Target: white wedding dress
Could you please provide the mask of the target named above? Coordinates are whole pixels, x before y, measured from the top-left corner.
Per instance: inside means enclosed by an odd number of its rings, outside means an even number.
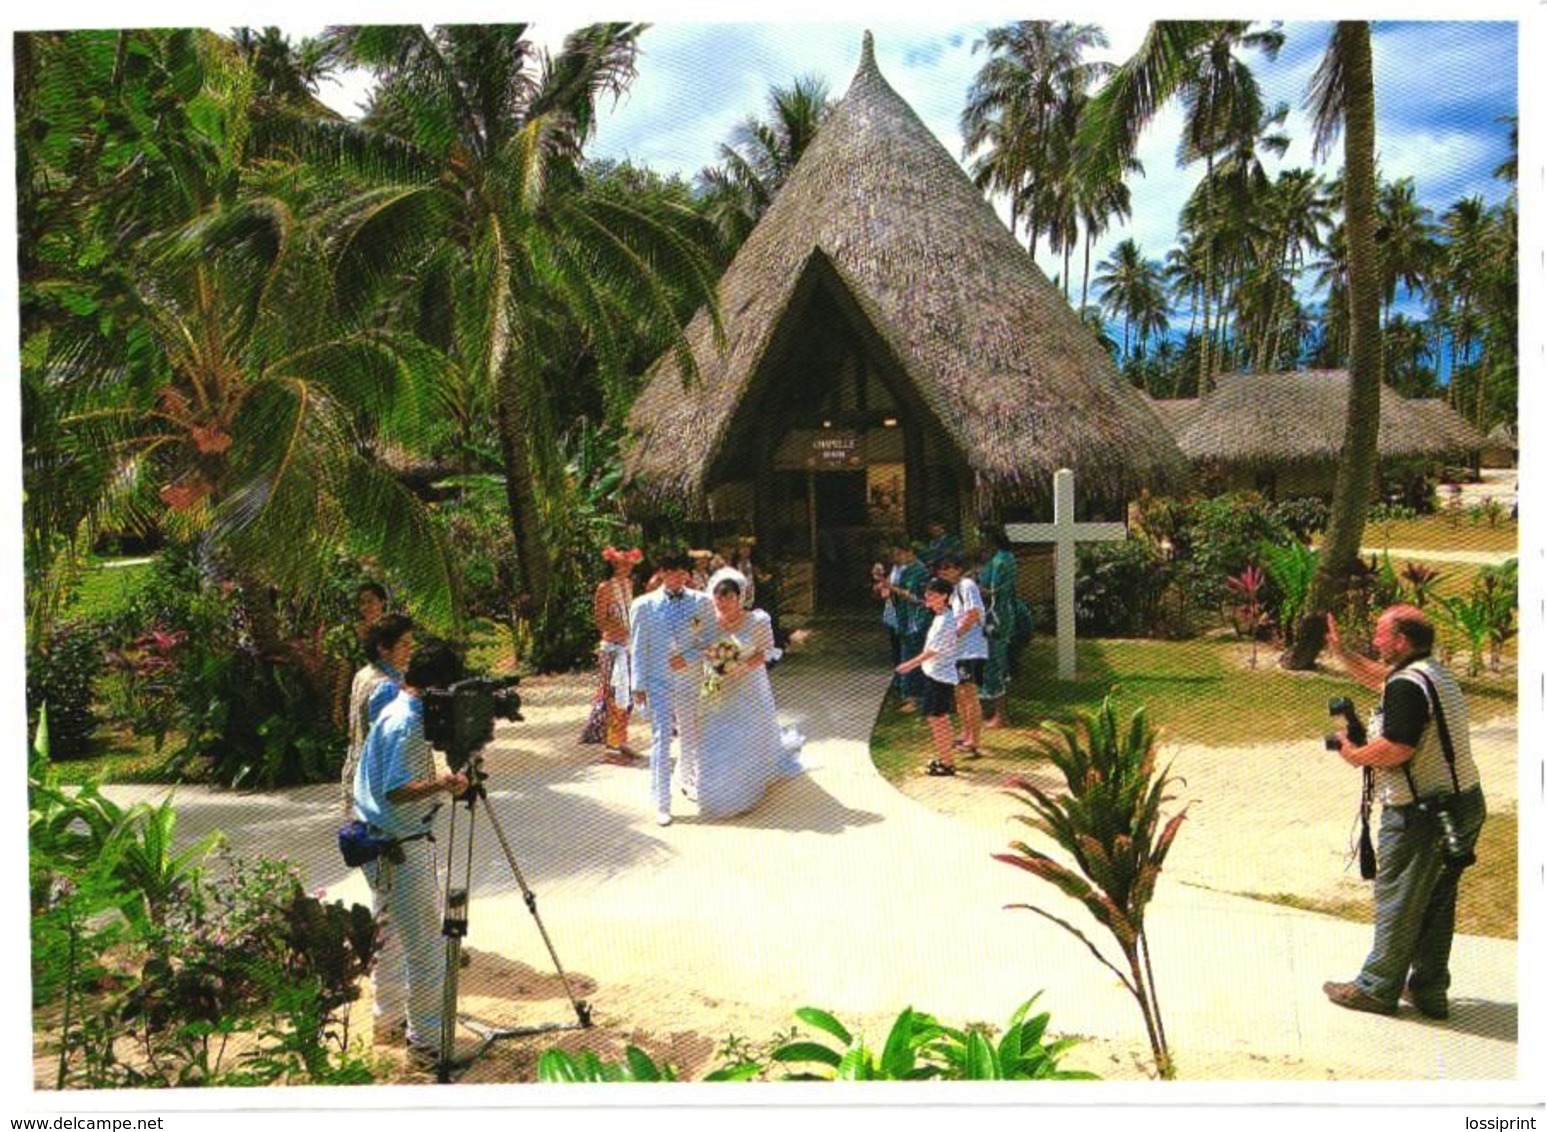
[[[701,700],[702,742],[697,781],[697,801],[703,817],[731,817],[753,808],[774,781],[802,773],[798,755],[805,738],[793,729],[780,732],[770,680],[764,666],[726,676],[719,690]],[[777,657],[769,614],[757,609],[747,611],[734,632],[716,628],[714,643],[733,637],[743,657],[762,650],[765,658]]]

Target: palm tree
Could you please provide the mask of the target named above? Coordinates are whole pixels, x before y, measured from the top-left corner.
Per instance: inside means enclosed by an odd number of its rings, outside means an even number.
[[[1369,23],[1343,20],[1335,26],[1326,52],[1312,80],[1309,98],[1315,124],[1315,152],[1325,153],[1341,131],[1344,136],[1344,224],[1346,236],[1350,317],[1349,401],[1344,436],[1326,534],[1307,604],[1308,615],[1291,651],[1281,659],[1288,668],[1311,669],[1324,639],[1326,613],[1334,608],[1356,563],[1377,465],[1377,441],[1382,368],[1380,332],[1380,280],[1376,244],[1375,99]]]
[[[1420,398],[1432,395],[1436,387],[1436,374],[1430,363],[1433,357],[1430,332],[1425,324],[1400,314],[1392,317],[1383,328],[1385,382],[1405,397]]]
[[[1092,83],[1111,70],[1109,64],[1084,61],[1082,57],[1090,48],[1107,46],[1105,33],[1094,25],[1026,19],[989,29],[972,50],[988,49],[989,56],[972,83],[961,119],[965,157],[984,151],[970,165],[975,182],[985,192],[1006,194],[1010,199],[1012,230],[1025,223],[1029,249],[1034,258],[1039,236],[1058,227],[1056,251],[1069,249],[1074,239],[1071,228],[1073,182],[1068,175],[1072,154],[1072,133],[1081,102]],[[1066,294],[1068,269],[1064,271]]]
[[[1427,288],[1437,249],[1433,238],[1432,213],[1417,202],[1415,184],[1411,176],[1392,183],[1382,184],[1378,191],[1378,225],[1376,237],[1380,253],[1380,280],[1384,318],[1389,318],[1399,283],[1410,294],[1422,294]]]
[[[131,226],[108,197],[77,213],[81,233],[102,224],[125,237],[97,273],[107,284],[69,315],[46,315],[25,351],[26,461],[38,547],[61,536],[67,545],[90,537],[104,522],[197,537],[251,595],[277,585],[292,593],[316,592],[340,543],[379,553],[386,547],[427,619],[448,622],[456,616],[449,561],[417,501],[360,452],[353,422],[361,412],[388,418],[412,405],[427,368],[416,344],[379,329],[370,317],[349,319],[340,308],[326,271],[322,232],[307,219],[317,214],[317,185],[295,168],[247,173],[243,146],[254,84],[243,58],[210,36],[201,45],[185,33],[119,33],[113,52],[120,61],[133,49],[142,69],[166,66],[180,93],[162,106],[157,145],[130,161],[152,187]],[[43,112],[58,99],[74,99],[83,76],[53,74],[37,93]],[[83,63],[110,45],[96,33],[82,33],[85,44],[54,44]],[[36,276],[28,282],[45,292],[65,281]],[[124,86],[117,93],[134,105],[146,92]]]
[[[692,210],[664,198],[637,200],[622,192],[592,190],[580,172],[581,154],[595,127],[598,102],[625,91],[635,72],[641,24],[605,23],[572,32],[556,55],[536,48],[525,25],[334,27],[325,34],[337,56],[372,71],[380,82],[364,124],[334,128],[367,156],[378,187],[353,199],[338,217],[343,273],[364,285],[396,288],[402,305],[469,378],[493,390],[525,611],[536,616],[540,650],[567,596],[553,587],[555,565],[565,557],[566,483],[550,401],[555,372],[544,365],[547,345],[576,323],[583,325],[600,380],[620,382],[630,336],[642,325],[665,330],[686,373],[696,372],[680,328],[693,306],[707,304],[718,328],[707,239],[696,238],[702,221]]]
[[[1204,185],[1212,186],[1214,160],[1244,135],[1254,133],[1263,118],[1260,90],[1247,65],[1235,55],[1239,49],[1257,50],[1274,59],[1284,40],[1278,27],[1252,32],[1250,21],[1155,21],[1135,55],[1120,66],[1091,101],[1079,127],[1080,177],[1098,177],[1134,153],[1141,131],[1173,96],[1180,96],[1187,114],[1178,159],[1183,166],[1202,157],[1206,166]],[[1210,310],[1214,277],[1208,244],[1204,245],[1203,348],[1200,390],[1210,388],[1212,372]],[[1214,216],[1211,199],[1204,207],[1206,222]]]
[[[1282,294],[1283,303],[1271,312],[1267,331],[1261,338],[1256,368],[1262,372],[1276,364],[1286,322],[1296,303],[1295,295],[1306,252],[1320,251],[1324,246],[1324,233],[1331,228],[1331,210],[1322,180],[1310,169],[1281,170],[1268,197],[1271,234],[1270,252],[1278,273],[1288,283]]]
[[[713,215],[727,253],[732,255],[771,203],[813,140],[834,104],[825,81],[816,75],[797,77],[789,87],[775,87],[768,93],[766,121],[751,115],[734,128],[730,141],[720,146],[720,164],[701,170],[698,179],[701,192]]]
[[[1149,334],[1168,325],[1165,313],[1161,268],[1158,261],[1146,259],[1135,241],[1128,237],[1114,247],[1112,254],[1098,265],[1096,282],[1103,306],[1112,316],[1121,316],[1123,320],[1122,361],[1125,368],[1133,361],[1130,346],[1132,329],[1137,325],[1140,332],[1140,347]]]
[[[1114,217],[1124,220],[1132,217],[1132,195],[1128,185],[1120,178],[1093,182],[1076,182],[1075,189],[1080,223],[1084,228],[1083,273],[1079,309],[1084,309],[1088,302],[1092,249],[1095,240],[1106,233]],[[1127,171],[1143,175],[1143,165],[1136,160],[1130,162]]]

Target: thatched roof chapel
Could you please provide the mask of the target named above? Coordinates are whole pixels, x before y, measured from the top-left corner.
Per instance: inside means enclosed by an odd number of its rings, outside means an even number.
[[[700,376],[686,386],[674,356],[662,357],[631,414],[623,464],[637,505],[646,512],[669,500],[702,517],[711,489],[760,448],[752,440],[771,425],[770,407],[792,405],[779,389],[799,380],[810,381],[820,353],[802,347],[840,322],[898,410],[940,442],[958,464],[964,526],[978,513],[1050,499],[1053,471],[1073,467],[1081,494],[1123,500],[1142,487],[1166,490],[1186,475],[1179,450],[1142,395],[1119,376],[1115,365],[947,151],[879,73],[868,31],[854,81],[718,284],[725,339],[717,343],[707,312],[700,311],[686,331]]]

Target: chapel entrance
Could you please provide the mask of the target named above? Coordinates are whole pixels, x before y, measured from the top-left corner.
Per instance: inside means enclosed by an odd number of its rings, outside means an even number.
[[[897,532],[922,533],[926,516],[938,515],[950,526],[970,509],[961,493],[972,486],[961,457],[900,363],[820,251],[812,254],[727,435],[721,455],[710,473],[709,517],[716,526],[755,532],[758,564],[772,573],[771,595],[781,619],[879,611],[871,589],[871,566],[886,559],[885,544]]]

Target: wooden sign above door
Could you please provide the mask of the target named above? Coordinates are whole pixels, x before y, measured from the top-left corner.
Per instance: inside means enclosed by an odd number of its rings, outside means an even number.
[[[864,465],[861,433],[851,430],[825,429],[812,435],[807,445],[806,466],[814,470],[853,469]]]

